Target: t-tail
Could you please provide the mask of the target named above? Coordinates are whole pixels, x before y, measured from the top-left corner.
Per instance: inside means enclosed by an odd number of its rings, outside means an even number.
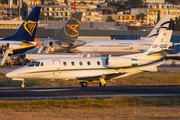
[[[164,15],[159,21],[156,25],[151,31],[148,35],[144,40],[150,40],[154,41],[160,33],[161,31],[166,30],[169,28],[170,19],[171,15]]]
[[[172,52],[172,49],[169,49],[169,44],[171,39],[172,31],[173,30],[164,30],[162,31],[161,31],[153,43],[147,51],[146,53],[147,55],[158,54],[156,53],[163,55],[161,56],[166,56],[164,55],[170,52]]]
[[[81,25],[82,12],[75,12],[69,20],[65,25],[58,35],[53,38],[55,40],[73,40],[77,39],[77,38],[79,34],[80,25]]]
[[[30,13],[26,18],[22,24],[19,28],[12,36],[2,39],[3,40],[19,41],[25,40],[26,41],[34,41],[34,39],[36,32],[38,20],[40,12],[41,7],[37,6],[35,7],[34,7],[32,11]]]

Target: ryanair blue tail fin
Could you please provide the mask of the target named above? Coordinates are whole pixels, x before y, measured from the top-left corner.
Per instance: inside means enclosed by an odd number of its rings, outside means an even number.
[[[60,40],[72,40],[77,39],[77,38],[79,34],[79,29],[81,24],[82,12],[75,12],[69,20],[65,25],[58,35],[53,38],[53,39]]]
[[[32,11],[30,13],[26,18],[19,28],[13,35],[3,39],[2,40],[20,41],[24,40],[29,41],[34,41],[35,33],[36,33],[37,25],[39,17],[41,7],[37,6],[35,7],[34,7]]]

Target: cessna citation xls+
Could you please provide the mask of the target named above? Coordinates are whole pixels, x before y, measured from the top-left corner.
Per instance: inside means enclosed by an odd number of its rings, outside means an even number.
[[[157,71],[157,67],[165,62],[165,56],[170,52],[172,52],[172,49],[169,49],[170,36],[169,39],[166,39],[167,35],[163,33],[168,33],[171,37],[172,33],[172,30],[167,30],[165,31],[161,31],[160,33],[147,51],[143,53],[129,55],[119,56],[98,57],[80,58],[82,57],[72,58],[47,58],[37,59],[33,61],[27,65],[18,69],[12,71],[6,74],[6,77],[11,78],[13,79],[11,80],[18,80],[22,81],[21,88],[25,88],[24,80],[34,78],[43,79],[47,79],[70,80],[76,80],[80,83],[82,87],[86,87],[89,81],[90,82],[98,82],[100,87],[102,87],[106,86],[106,80],[110,80],[114,79],[128,76],[139,73],[145,71]]]

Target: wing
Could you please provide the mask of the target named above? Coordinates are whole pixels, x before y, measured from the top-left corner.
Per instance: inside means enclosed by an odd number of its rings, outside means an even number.
[[[105,80],[109,80],[109,79],[113,78],[126,74],[125,72],[121,72],[117,73],[105,74],[94,76],[84,76],[76,77],[77,80],[85,80],[89,81],[98,80],[103,77]]]

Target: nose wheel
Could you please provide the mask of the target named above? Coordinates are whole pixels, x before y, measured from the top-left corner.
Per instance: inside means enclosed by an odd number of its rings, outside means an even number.
[[[23,80],[20,86],[23,90],[25,87],[24,81]]]

